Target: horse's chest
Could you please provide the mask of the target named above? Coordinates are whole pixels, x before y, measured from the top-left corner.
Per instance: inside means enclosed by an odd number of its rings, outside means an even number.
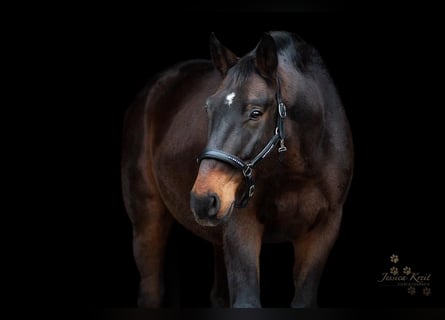
[[[276,192],[266,199],[262,207],[259,211],[259,217],[265,226],[265,230],[264,237],[265,241],[292,241],[300,236],[313,226],[320,211],[326,208],[327,204],[326,199],[318,187],[306,187],[293,190],[283,190],[280,192]]]

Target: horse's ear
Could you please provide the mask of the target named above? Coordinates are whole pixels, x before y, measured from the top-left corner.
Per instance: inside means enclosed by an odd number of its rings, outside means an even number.
[[[210,52],[213,64],[217,70],[219,70],[222,75],[225,76],[229,68],[236,64],[239,59],[234,53],[222,45],[213,32],[210,37]]]
[[[276,72],[278,64],[277,50],[276,47],[275,42],[271,35],[264,33],[262,38],[258,44],[256,48],[256,58],[255,63],[256,67],[259,72],[264,78],[269,79],[274,81],[276,76]]]

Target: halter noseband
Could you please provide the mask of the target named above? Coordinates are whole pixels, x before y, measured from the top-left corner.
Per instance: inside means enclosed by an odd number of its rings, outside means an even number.
[[[286,116],[286,107],[281,98],[280,83],[277,78],[277,85],[276,98],[278,111],[276,123],[275,133],[263,149],[250,161],[245,161],[234,155],[220,150],[207,148],[198,157],[197,162],[199,163],[204,159],[213,159],[225,162],[241,170],[243,174],[248,189],[243,195],[239,203],[235,203],[235,207],[240,208],[246,207],[249,200],[254,195],[255,186],[255,182],[252,174],[254,166],[268,155],[275,146],[280,143],[278,150],[279,154],[288,150],[284,144],[285,133],[284,126],[284,120]]]

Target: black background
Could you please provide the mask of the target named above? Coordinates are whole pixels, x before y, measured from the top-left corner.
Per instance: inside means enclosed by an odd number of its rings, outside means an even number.
[[[89,232],[78,235],[84,245],[78,261],[83,296],[89,306],[119,308],[136,306],[138,274],[132,257],[131,226],[123,206],[120,185],[120,144],[124,112],[151,77],[176,62],[194,58],[209,58],[208,37],[213,31],[223,44],[240,56],[253,49],[263,32],[271,30],[286,30],[296,33],[319,50],[336,84],[351,125],[355,147],[355,172],[339,237],[328,261],[319,292],[319,306],[329,308],[382,307],[443,307],[445,284],[443,280],[445,273],[439,262],[443,253],[443,235],[440,224],[442,192],[439,154],[442,134],[439,113],[444,104],[440,98],[443,83],[441,59],[439,22],[432,17],[421,23],[418,16],[405,16],[401,14],[349,14],[337,12],[266,12],[241,10],[237,13],[212,10],[175,12],[162,11],[136,15],[98,10],[73,21],[65,36],[67,57],[62,59],[63,71],[74,76],[65,92],[72,99],[70,111],[79,121],[70,137],[77,150],[75,160],[82,168],[81,181],[76,186],[81,195],[75,220]],[[212,276],[212,252],[209,244],[176,225],[167,256],[168,296],[170,303],[193,308],[208,307]],[[287,307],[292,299],[292,250],[290,245],[264,245],[261,257],[261,282],[263,305],[267,307]],[[404,288],[382,287],[376,281],[390,266],[390,254],[399,254],[400,266],[407,265],[418,271],[432,273],[432,295],[427,297],[421,295],[409,296]]]

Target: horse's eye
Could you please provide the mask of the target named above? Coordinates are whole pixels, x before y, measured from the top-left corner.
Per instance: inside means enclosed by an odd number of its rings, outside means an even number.
[[[258,120],[263,114],[264,113],[259,110],[253,110],[250,114],[249,118],[251,119],[249,120]]]

